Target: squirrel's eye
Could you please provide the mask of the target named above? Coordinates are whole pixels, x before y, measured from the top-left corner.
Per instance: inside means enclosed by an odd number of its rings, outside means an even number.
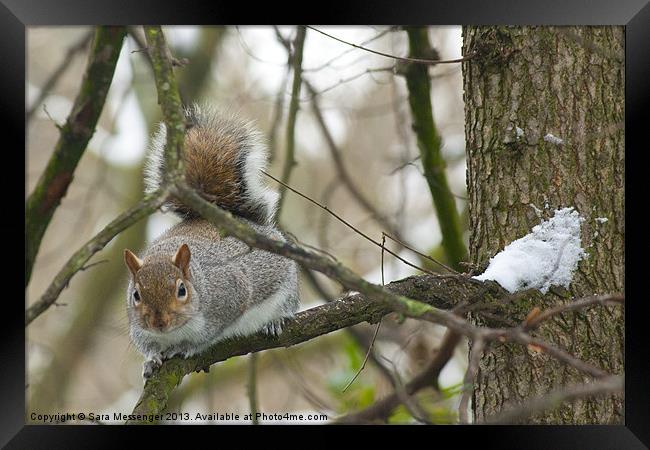
[[[133,293],[133,297],[136,303],[140,301],[140,296],[138,291],[136,289]]]
[[[180,282],[178,285],[177,297],[182,299],[183,298],[187,295],[187,292],[185,286],[183,282]]]

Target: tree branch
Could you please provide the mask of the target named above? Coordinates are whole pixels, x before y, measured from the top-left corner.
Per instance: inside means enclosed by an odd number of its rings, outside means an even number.
[[[528,318],[522,326],[527,331],[535,329],[544,321],[551,317],[561,314],[565,312],[577,310],[596,305],[617,304],[624,304],[624,297],[620,294],[610,294],[608,295],[600,295],[588,297],[578,300],[573,300],[567,303],[547,310]]]
[[[409,101],[413,122],[413,128],[416,134],[426,179],[432,195],[442,235],[442,243],[450,265],[457,270],[461,270],[460,262],[467,260],[467,250],[464,243],[458,214],[453,196],[448,186],[445,170],[445,162],[441,152],[441,140],[436,130],[433,115],[431,101],[431,85],[426,66],[410,64],[404,68],[409,95]],[[409,40],[409,53],[411,57],[425,56],[431,54],[433,50],[430,45],[426,27],[407,28]]]
[[[244,222],[237,219],[230,213],[206,201],[190,187],[183,182],[178,182],[172,189],[173,194],[181,201],[217,227],[252,247],[260,248],[292,259],[331,278],[335,279],[347,289],[361,292],[372,297],[377,301],[385,302],[408,317],[419,318],[454,328],[464,333],[473,334],[475,327],[451,312],[440,310],[409,298],[393,295],[378,285],[368,282],[343,265],[339,262],[291,242],[287,242],[272,238],[258,233]],[[440,279],[456,279],[461,278],[469,284],[484,288],[486,284],[471,278],[448,275]],[[496,288],[496,284],[490,284]]]
[[[479,339],[473,342],[470,350],[469,361],[463,383],[463,391],[460,402],[459,409],[459,420],[461,424],[466,424],[470,423],[468,412],[470,398],[471,398],[474,388],[473,388],[479,369],[479,364],[487,344],[483,339]]]
[[[65,195],[77,165],[89,141],[94,133],[96,125],[103,108],[123,42],[126,31],[124,27],[97,27],[83,80],[78,94],[65,124],[62,128],[57,144],[45,170],[39,179],[34,190],[27,200],[25,213],[26,225],[26,253],[25,286],[29,283],[33,266],[44,234],[56,209]]]
[[[167,182],[182,179],[182,160],[181,156],[183,151],[184,137],[186,129],[185,118],[177,82],[173,72],[173,65],[171,55],[166,43],[164,35],[160,26],[146,26],[144,29],[155,80],[158,96],[158,103],[161,108],[166,129],[165,166],[165,177]]]

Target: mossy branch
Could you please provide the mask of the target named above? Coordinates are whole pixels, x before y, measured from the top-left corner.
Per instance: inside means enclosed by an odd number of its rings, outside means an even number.
[[[165,165],[165,173],[166,181],[179,179],[182,175],[182,157],[185,131],[186,127],[185,118],[177,81],[173,71],[172,57],[166,43],[165,37],[160,26],[145,26],[144,30],[158,95],[158,103],[161,108],[166,130]]]
[[[431,85],[427,65],[408,63],[403,70],[407,83],[409,103],[412,115],[413,127],[416,134],[425,176],[427,182],[432,195],[442,235],[442,243],[450,265],[457,270],[462,269],[459,263],[468,259],[468,252],[463,240],[460,218],[456,207],[454,197],[449,187],[445,171],[445,161],[441,154],[441,139],[437,132],[433,117],[431,98]],[[434,52],[430,44],[426,27],[408,27],[407,31],[409,42],[409,58],[427,58],[433,56]]]
[[[25,213],[26,252],[25,287],[29,282],[33,266],[44,234],[56,209],[65,195],[72,180],[75,169],[94,132],[109,90],[126,31],[125,27],[98,27],[95,33],[84,77],[78,94],[66,122],[61,128],[59,139],[45,170],[39,179],[34,190],[27,200]]]

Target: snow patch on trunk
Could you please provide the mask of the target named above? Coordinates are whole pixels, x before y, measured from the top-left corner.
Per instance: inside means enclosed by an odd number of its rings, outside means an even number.
[[[581,246],[580,231],[580,225],[584,220],[572,206],[555,211],[554,216],[533,228],[531,233],[512,242],[490,260],[490,264],[484,273],[473,278],[483,281],[488,280],[494,280],[511,293],[521,290],[536,288],[545,294],[552,285],[558,285],[568,288],[580,260],[587,255]]]

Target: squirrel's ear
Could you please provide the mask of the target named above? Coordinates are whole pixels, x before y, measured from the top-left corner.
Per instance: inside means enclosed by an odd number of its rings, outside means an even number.
[[[125,262],[134,277],[137,272],[143,265],[143,261],[140,259],[132,252],[128,249],[124,249],[124,256]]]
[[[189,277],[189,265],[191,253],[187,244],[182,244],[177,251],[173,258],[173,263],[179,268],[183,271],[184,276]]]

